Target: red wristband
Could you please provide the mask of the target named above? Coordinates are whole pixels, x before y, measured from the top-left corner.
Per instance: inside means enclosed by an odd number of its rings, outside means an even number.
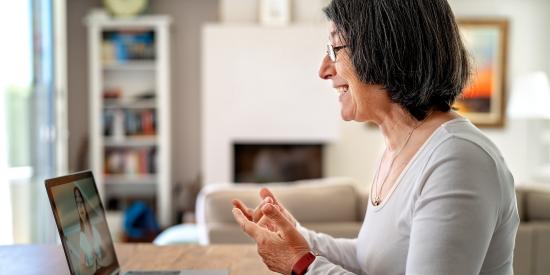
[[[301,257],[294,265],[292,269],[292,275],[304,275],[307,271],[312,262],[315,260],[316,256],[310,252],[308,252],[308,253]]]

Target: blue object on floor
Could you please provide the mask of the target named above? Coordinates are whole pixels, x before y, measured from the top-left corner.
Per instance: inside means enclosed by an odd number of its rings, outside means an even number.
[[[154,244],[159,245],[184,244],[198,244],[199,242],[197,224],[180,224],[168,228],[161,233],[157,237],[153,242]]]
[[[136,238],[142,238],[153,233],[154,234],[160,231],[160,228],[153,211],[148,205],[143,202],[138,201],[129,206],[126,210],[124,216],[124,228],[126,233],[129,237]]]

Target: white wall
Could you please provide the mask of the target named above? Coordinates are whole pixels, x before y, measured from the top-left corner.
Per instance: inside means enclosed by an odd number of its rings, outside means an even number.
[[[225,23],[259,23],[259,12],[260,0],[220,0],[220,20]],[[288,0],[290,3],[290,17],[292,22],[305,23],[322,23],[325,17],[321,11],[323,7],[327,6],[330,0]]]

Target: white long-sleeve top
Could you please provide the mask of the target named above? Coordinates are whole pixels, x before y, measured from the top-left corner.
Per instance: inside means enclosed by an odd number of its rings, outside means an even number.
[[[384,202],[378,207],[369,202],[362,227],[357,239],[338,239],[306,229],[298,224],[297,228],[306,239],[313,251],[320,254],[309,267],[308,274],[428,275],[462,275],[475,274],[500,275],[513,274],[512,266],[514,242],[519,220],[516,203],[513,178],[496,146],[465,118],[458,118],[441,125],[422,146],[403,171]]]

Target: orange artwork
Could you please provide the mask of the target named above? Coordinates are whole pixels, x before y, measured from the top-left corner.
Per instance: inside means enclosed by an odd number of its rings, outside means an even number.
[[[454,106],[461,114],[467,117],[474,123],[479,126],[502,127],[504,122],[505,76],[505,62],[507,31],[507,21],[503,20],[459,20],[459,25],[464,43],[471,57],[472,73],[470,83],[464,90],[462,95],[457,101]]]

